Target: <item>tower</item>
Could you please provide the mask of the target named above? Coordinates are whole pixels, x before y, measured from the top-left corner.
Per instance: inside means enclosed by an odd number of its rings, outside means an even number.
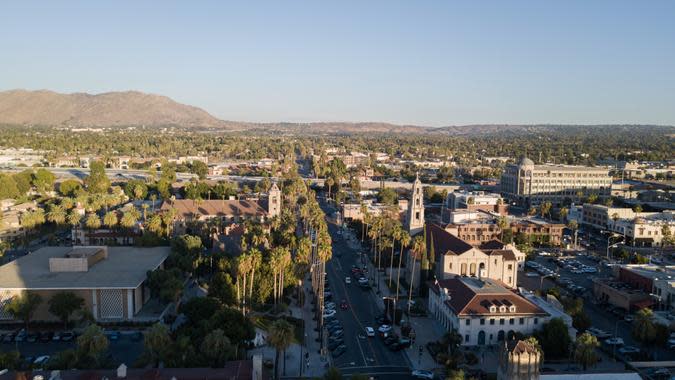
[[[280,215],[281,205],[281,192],[278,187],[276,183],[273,183],[268,193],[268,208],[267,206],[268,217],[272,218],[276,216]]]
[[[541,363],[541,354],[538,348],[529,342],[521,340],[509,340],[504,342],[499,357],[499,361],[497,377],[498,380],[535,380],[539,379],[539,367]]]
[[[407,220],[407,228],[410,235],[414,235],[422,231],[424,224],[424,209],[422,185],[418,173],[412,187],[411,194],[411,198],[408,205]]]

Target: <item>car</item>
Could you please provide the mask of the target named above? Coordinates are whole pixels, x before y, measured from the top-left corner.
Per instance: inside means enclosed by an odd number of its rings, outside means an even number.
[[[17,342],[22,342],[26,340],[27,334],[25,330],[26,329],[23,329],[19,331],[14,338],[14,341]]]
[[[400,338],[402,339],[399,339],[398,344],[403,348],[407,348],[411,346],[412,344],[412,343],[411,339],[404,338]]]
[[[345,310],[347,310],[349,306],[346,300],[342,300],[340,304],[340,309]]]
[[[342,340],[336,340],[328,343],[328,348],[330,351],[334,351],[336,349],[341,345],[343,345],[344,341]]]
[[[15,334],[13,333],[9,333],[5,335],[2,340],[3,343],[11,343],[13,342],[15,338]]]
[[[332,352],[332,356],[336,358],[339,357],[345,353],[347,348],[344,344],[339,346]]]
[[[330,332],[328,333],[332,333],[338,330],[342,330],[343,329],[341,325],[332,325],[328,327],[327,326],[327,330]]]
[[[345,283],[347,284],[351,284],[351,278],[349,277],[345,277]]]
[[[327,302],[324,306],[324,308],[330,310],[334,310],[336,308],[336,304],[333,302]]]
[[[424,370],[413,370],[411,374],[414,378],[421,379],[433,380],[434,376],[433,372]]]
[[[373,328],[369,326],[365,328],[366,334],[369,337],[373,337],[375,336],[375,332]]]
[[[535,272],[526,272],[526,277],[539,277],[539,274]]]
[[[384,344],[388,346],[395,343],[398,343],[399,338],[395,335],[391,334],[387,336],[384,339]]]
[[[72,332],[63,332],[65,333],[61,333],[60,338],[61,341],[66,342],[71,341],[75,338],[75,334]]]
[[[337,337],[335,338],[342,337],[344,334],[344,330],[340,329],[336,330],[333,331],[328,334],[332,337]]]
[[[336,311],[332,309],[327,309],[329,310],[325,310],[322,316],[324,317],[322,318],[329,318],[335,316],[336,312]]]
[[[137,331],[131,334],[131,340],[135,342],[137,342],[142,341],[144,337],[142,332],[138,331]]]
[[[391,325],[383,324],[378,329],[379,332],[382,333],[387,333],[391,331],[392,329]]]
[[[26,342],[33,343],[37,342],[39,338],[39,334],[37,333],[30,333],[26,335]]]
[[[590,334],[595,336],[595,337],[599,339],[603,339],[611,337],[611,334],[608,333],[600,329],[592,327],[587,330]]]
[[[395,342],[389,345],[388,346],[388,347],[391,351],[396,352],[401,350],[405,348],[405,347],[400,344],[401,343]]]
[[[50,356],[47,355],[43,355],[36,358],[33,362],[33,365],[37,368],[35,369],[40,369],[49,361],[50,357]]]
[[[39,336],[39,341],[43,343],[46,343],[52,341],[53,335],[54,335],[53,332],[41,332]]]
[[[610,338],[604,341],[605,343],[606,344],[612,346],[620,346],[624,345],[624,343],[623,339],[619,337],[614,337],[616,338]]]
[[[631,314],[627,314],[624,316],[624,320],[627,322],[633,322],[634,320],[634,316],[630,315]]]
[[[626,346],[619,348],[618,351],[621,354],[625,354],[623,355],[630,354],[636,354],[640,352],[640,349],[636,347],[632,346]]]
[[[61,333],[57,332],[55,332],[52,337],[52,341],[60,341],[61,339]]]

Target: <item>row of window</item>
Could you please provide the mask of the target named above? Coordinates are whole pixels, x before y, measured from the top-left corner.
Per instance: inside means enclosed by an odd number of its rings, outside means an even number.
[[[525,323],[525,319],[524,317],[520,317],[519,319],[518,317],[519,323],[519,325],[524,325]],[[496,318],[490,318],[489,320],[489,324],[491,325],[495,325]],[[499,321],[499,325],[505,325],[506,319],[504,318],[500,318]],[[470,326],[471,324],[471,320],[472,319],[469,318],[465,319],[465,325]],[[515,318],[510,318],[509,321],[509,325],[515,325]],[[485,325],[486,321],[486,319],[481,317],[480,321],[480,325]],[[536,326],[538,323],[538,318],[534,317],[533,322]]]

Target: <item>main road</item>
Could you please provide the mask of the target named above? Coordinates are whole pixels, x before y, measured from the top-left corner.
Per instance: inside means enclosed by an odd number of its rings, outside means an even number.
[[[333,365],[339,368],[344,375],[360,373],[390,379],[409,379],[411,371],[408,358],[403,351],[394,352],[390,350],[379,336],[373,337],[366,337],[365,327],[369,326],[377,330],[375,318],[382,314],[377,297],[372,290],[361,288],[353,278],[351,284],[346,283],[345,278],[350,277],[352,265],[360,265],[360,249],[352,249],[346,241],[348,232],[342,233],[333,218],[327,217],[328,228],[332,238],[333,257],[326,265],[326,271],[334,301],[337,305],[337,317],[343,327],[345,344],[348,350],[341,356],[333,359]],[[336,210],[322,201],[321,206],[328,216]],[[349,304],[348,310],[340,310],[339,305],[343,299]]]

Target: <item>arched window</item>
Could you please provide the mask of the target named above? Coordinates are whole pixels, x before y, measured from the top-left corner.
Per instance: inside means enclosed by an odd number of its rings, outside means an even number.
[[[461,266],[460,275],[465,276],[466,276],[467,272],[467,267],[466,263],[462,263]]]
[[[475,263],[471,263],[470,266],[470,274],[471,276],[475,276],[476,274],[476,265]]]

